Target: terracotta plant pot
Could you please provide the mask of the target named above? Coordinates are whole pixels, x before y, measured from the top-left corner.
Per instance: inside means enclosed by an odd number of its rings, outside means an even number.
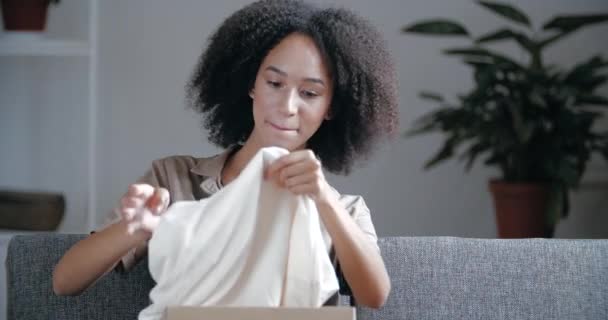
[[[3,18],[5,31],[42,31],[45,29],[48,6],[49,6],[49,0],[1,0]]]
[[[553,227],[546,224],[545,214],[549,197],[549,188],[540,184],[512,183],[508,183],[496,180],[492,180],[489,184],[489,188],[493,196],[496,215],[498,234],[498,238],[536,238],[538,237],[549,238],[553,236]]]

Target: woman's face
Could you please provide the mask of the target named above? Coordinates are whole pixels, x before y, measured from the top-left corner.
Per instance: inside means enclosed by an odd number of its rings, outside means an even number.
[[[250,138],[254,139],[261,147],[272,146],[278,146],[292,151],[305,148],[308,140],[316,131],[324,120],[327,119],[333,91],[332,81],[327,67],[313,39],[306,35],[298,33],[293,33],[285,38],[275,47],[265,57],[257,74],[253,89],[250,93],[253,103],[254,128]]]

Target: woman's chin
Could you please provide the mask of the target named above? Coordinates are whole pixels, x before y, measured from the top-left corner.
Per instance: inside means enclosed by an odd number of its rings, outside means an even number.
[[[282,139],[281,140],[277,139],[271,139],[273,140],[268,139],[265,144],[264,142],[264,147],[279,147],[287,150],[291,152],[292,151],[299,149],[300,144],[296,142],[292,141],[286,141]]]

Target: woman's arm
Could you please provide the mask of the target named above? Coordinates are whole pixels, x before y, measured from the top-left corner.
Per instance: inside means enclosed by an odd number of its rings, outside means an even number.
[[[342,204],[337,196],[330,196],[320,201],[316,201],[316,205],[323,222],[332,239],[336,254],[343,273],[352,291],[357,303],[373,308],[379,308],[385,303],[390,291],[390,281],[383,260],[374,244],[370,242],[369,238],[354,221]]]
[[[374,244],[350,216],[339,199],[339,195],[331,187],[325,179],[319,162],[312,151],[307,150],[293,152],[280,158],[268,167],[265,176],[276,181],[280,185],[295,194],[303,194],[311,197],[317,206],[321,219],[332,239],[334,247],[344,275],[358,303],[373,308],[379,308],[385,303],[390,291],[390,281],[382,258]]]
[[[135,233],[130,235],[127,231],[128,226],[126,221],[122,220],[121,221],[111,225],[104,229],[92,234],[86,238],[77,243],[66,252],[55,267],[53,273],[53,289],[56,295],[78,295],[95,283],[95,282],[108,272],[112,270],[121,259],[125,255],[133,248],[139,245],[146,240],[145,235],[141,233]]]

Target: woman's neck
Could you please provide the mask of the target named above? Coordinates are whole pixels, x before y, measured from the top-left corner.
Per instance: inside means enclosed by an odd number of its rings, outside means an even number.
[[[222,185],[226,185],[238,177],[240,173],[255,155],[255,154],[263,147],[254,141],[251,136],[243,145],[241,148],[230,156],[228,158],[222,170],[221,175]]]
[[[258,151],[266,146],[261,142],[256,139],[255,134],[249,135],[249,137],[239,150],[228,157],[222,170],[221,175],[221,181],[222,185],[226,185],[238,177],[241,172],[249,162],[257,153]],[[305,148],[305,145],[295,149],[298,150]]]

